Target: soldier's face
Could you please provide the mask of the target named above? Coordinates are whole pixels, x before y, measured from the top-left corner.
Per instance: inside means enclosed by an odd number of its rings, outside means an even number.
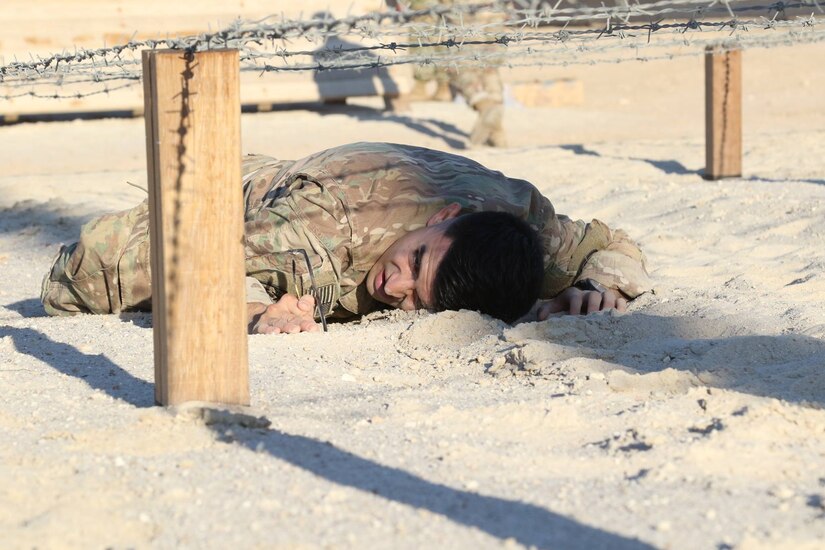
[[[452,203],[432,215],[427,222],[427,226],[410,232],[393,243],[382,255],[368,272],[365,285],[370,295],[378,301],[403,310],[432,309],[433,303],[432,291],[434,279],[441,262],[453,242],[444,233],[460,211],[460,204]]]
[[[382,255],[369,271],[366,280],[366,287],[371,296],[382,303],[405,310],[431,309],[433,304],[432,291],[434,279],[441,262],[452,242],[444,233],[451,220],[412,231],[394,242]]]

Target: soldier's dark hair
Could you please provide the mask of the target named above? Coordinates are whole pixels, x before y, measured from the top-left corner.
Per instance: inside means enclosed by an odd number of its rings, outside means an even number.
[[[512,214],[501,212],[479,212],[460,216],[451,222],[445,233],[452,241],[437,270],[433,285],[433,306],[436,311],[466,309],[478,311],[511,323],[528,312],[538,298],[543,278],[543,255],[540,237],[527,223]]]

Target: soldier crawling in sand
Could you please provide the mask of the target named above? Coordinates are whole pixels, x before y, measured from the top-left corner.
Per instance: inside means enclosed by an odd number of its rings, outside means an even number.
[[[255,155],[244,159],[242,183],[245,213],[245,254],[249,333],[289,333],[318,330],[319,318],[345,320],[390,306],[404,310],[475,310],[511,323],[527,320],[541,320],[556,312],[589,313],[608,309],[625,310],[627,301],[652,288],[642,252],[623,230],[612,230],[596,219],[588,223],[557,214],[552,204],[530,182],[508,177],[461,156],[413,146],[384,143],[356,143],[325,150],[294,162]],[[146,200],[133,209],[95,219],[82,227],[79,242],[62,247],[43,281],[41,299],[50,315],[99,314],[151,309],[151,273],[148,205]]]

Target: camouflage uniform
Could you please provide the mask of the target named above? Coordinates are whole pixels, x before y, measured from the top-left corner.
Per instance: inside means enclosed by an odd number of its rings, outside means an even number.
[[[364,282],[368,271],[391,244],[407,233],[425,226],[429,217],[448,204],[458,201],[464,213],[483,211],[506,211],[525,219],[543,238],[546,271],[541,296],[549,299],[578,280],[590,278],[631,298],[651,288],[642,253],[622,230],[611,230],[597,219],[587,223],[556,214],[549,200],[527,181],[509,178],[464,157],[418,147],[381,143],[357,143],[326,150],[297,161],[282,161],[255,155],[244,160],[245,248],[246,275],[273,300],[287,293],[300,296],[310,291],[310,279],[304,260],[292,250],[304,249],[310,258],[320,296],[329,317],[346,318],[384,307],[367,293]],[[79,243],[63,247],[43,283],[42,300],[49,315],[64,315],[82,312],[104,313],[151,308],[148,220],[146,201],[132,210],[99,218],[82,227]]]

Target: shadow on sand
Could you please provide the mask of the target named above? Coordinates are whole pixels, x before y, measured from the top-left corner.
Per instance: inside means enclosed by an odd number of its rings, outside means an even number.
[[[62,202],[48,201],[43,202],[32,200],[25,200],[8,207],[0,207],[0,233],[17,233],[24,237],[33,237],[40,241],[49,242],[68,239],[73,236],[75,241],[81,226],[92,218],[93,214],[67,214],[63,211],[68,205]]]
[[[374,122],[392,124],[400,124],[425,136],[443,141],[445,146],[458,150],[467,149],[467,141],[470,135],[453,124],[432,118],[418,118],[406,115],[402,113],[377,109],[361,105],[342,105],[315,103],[295,103],[283,105],[273,105],[270,111],[291,110],[300,109],[324,116],[334,114],[347,116],[362,122]],[[256,112],[253,107],[245,112]]]
[[[316,439],[275,430],[234,430],[231,434],[219,425],[213,427],[220,439],[237,441],[254,452],[265,450],[274,458],[287,462],[334,483],[377,495],[387,500],[438,514],[456,523],[478,529],[501,540],[512,539],[527,546],[644,549],[650,545],[582,524],[533,504],[457,489],[427,480],[404,470],[380,464]],[[645,314],[602,317],[604,341],[566,343],[581,350],[581,356],[613,355],[610,360],[642,375],[671,368],[693,372],[703,369],[717,368],[716,382],[708,385],[793,401],[801,401],[799,390],[789,390],[788,380],[794,380],[808,388],[807,400],[825,404],[823,387],[805,381],[812,372],[811,365],[825,363],[825,341],[800,335],[739,335],[734,321],[724,320],[713,323],[705,319],[671,318]],[[16,349],[46,363],[59,372],[82,379],[91,387],[139,407],[152,407],[154,397],[152,384],[133,375],[102,355],[82,353],[71,345],[54,341],[32,328],[0,327],[0,338],[11,337]],[[549,324],[526,325],[522,338],[544,340]],[[16,305],[20,310],[31,306],[27,301]],[[662,364],[663,353],[672,359]],[[612,340],[618,333],[624,341]]]
[[[383,465],[338,448],[330,443],[307,437],[270,429],[265,431],[235,430],[229,439],[242,444],[254,452],[266,451],[272,456],[334,483],[379,496],[387,500],[440,515],[456,523],[482,531],[503,541],[513,539],[524,546],[542,548],[647,549],[653,547],[645,543],[588,526],[532,504],[458,489],[432,482],[400,469]],[[213,426],[222,438],[227,434],[221,427]]]
[[[643,162],[647,163],[666,174],[671,175],[673,174],[684,175],[694,174],[701,175],[704,170],[691,170],[676,160],[657,160],[635,157],[625,157],[604,155],[588,148],[581,144],[567,144],[558,146],[558,148],[572,152],[577,155],[592,156],[621,160],[627,160]]]
[[[86,354],[69,344],[53,340],[35,329],[6,326],[0,326],[0,338],[10,337],[18,351],[41,361],[60,373],[83,380],[90,387],[101,391],[115,398],[131,404],[136,407],[149,407],[154,405],[154,385],[133,375],[102,354]],[[151,361],[151,352],[148,356]]]
[[[513,539],[524,545],[538,547],[577,547],[640,550],[653,548],[647,544],[588,526],[533,504],[457,489],[427,480],[406,471],[377,463],[313,438],[274,430],[249,430],[233,427],[231,437],[224,427],[214,425],[218,438],[225,441],[238,441],[253,452],[265,450],[275,459],[282,460],[331,482],[375,495],[387,500],[440,515],[453,522],[477,529],[501,540]],[[17,350],[43,361],[59,372],[82,379],[91,387],[138,407],[152,407],[154,399],[153,385],[133,375],[102,355],[82,353],[69,344],[53,341],[38,331],[28,328],[0,327],[0,338],[11,337]]]
[[[819,373],[825,361],[825,341],[814,336],[792,333],[771,335],[749,334],[746,320],[736,316],[710,317],[668,317],[638,312],[622,315],[603,314],[523,325],[512,328],[510,336],[523,345],[529,345],[531,341],[550,342],[569,349],[572,356],[590,357],[611,363],[635,374],[653,374],[669,369],[685,372],[684,382],[782,400],[807,406],[825,407],[825,383]],[[666,384],[660,390],[670,391]]]

